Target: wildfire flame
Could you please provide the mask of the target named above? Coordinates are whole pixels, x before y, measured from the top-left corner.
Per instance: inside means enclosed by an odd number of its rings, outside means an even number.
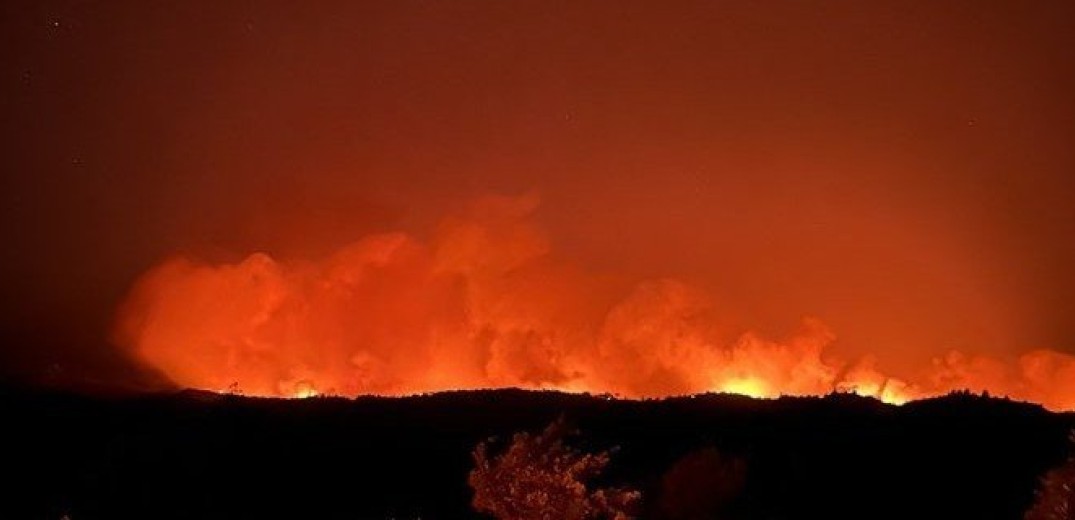
[[[216,390],[229,389],[251,395],[294,397],[371,394],[398,395],[444,390],[514,386],[647,397],[718,391],[765,397],[851,391],[893,403],[965,389],[1038,402],[1054,409],[1075,409],[1075,357],[1052,350],[1033,350],[1012,362],[953,351],[937,358],[914,378],[898,379],[879,371],[871,358],[843,361],[825,352],[835,335],[819,320],[805,319],[799,332],[779,342],[749,331],[729,338],[705,293],[675,279],[646,280],[625,288],[551,259],[548,238],[529,216],[539,201],[531,196],[483,198],[462,214],[445,219],[432,240],[424,242],[401,232],[368,236],[317,262],[280,262],[259,252],[238,263],[213,265],[186,258],[172,258],[143,275],[118,311],[116,342],[182,386]]]

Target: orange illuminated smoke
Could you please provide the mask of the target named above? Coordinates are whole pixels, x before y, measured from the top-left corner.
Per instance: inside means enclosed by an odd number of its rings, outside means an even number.
[[[118,314],[116,342],[182,386],[268,396],[304,397],[321,394],[368,394],[397,395],[445,390],[499,387],[550,388],[571,391],[609,392],[627,397],[662,396],[714,391],[763,396],[824,394],[834,390],[853,391],[894,403],[964,388],[1038,402],[1055,409],[1075,409],[1075,357],[1048,350],[1027,351],[1011,363],[957,352],[944,353],[912,379],[886,377],[869,358],[845,362],[825,353],[834,336],[821,322],[807,318],[794,336],[777,341],[752,332],[728,335],[703,292],[673,279],[646,280],[625,287],[552,260],[546,235],[529,218],[537,199],[496,197],[480,200],[462,214],[445,219],[431,240],[424,242],[399,232],[368,236],[319,261],[282,263],[260,252],[234,264],[212,265],[184,258],[171,259],[143,275]]]

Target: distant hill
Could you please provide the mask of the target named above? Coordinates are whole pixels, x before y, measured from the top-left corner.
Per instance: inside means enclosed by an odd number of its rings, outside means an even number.
[[[293,400],[250,398],[196,391],[123,397],[102,397],[8,388],[0,390],[0,417],[5,439],[0,445],[0,465],[8,483],[0,496],[0,518],[83,519],[336,518],[473,518],[466,480],[475,444],[494,435],[507,440],[514,432],[538,430],[561,415],[578,427],[577,448],[594,451],[618,446],[604,479],[611,484],[628,484],[642,490],[649,518],[661,515],[655,504],[671,496],[667,482],[722,494],[721,476],[667,481],[669,468],[688,455],[706,450],[741,463],[741,482],[721,518],[766,519],[874,519],[878,518],[1015,519],[1029,506],[1039,475],[1064,459],[1075,415],[1051,413],[1035,405],[960,393],[896,407],[854,395],[763,400],[731,395],[707,395],[648,401],[629,401],[597,396],[515,390],[462,391],[403,398],[364,397]]]

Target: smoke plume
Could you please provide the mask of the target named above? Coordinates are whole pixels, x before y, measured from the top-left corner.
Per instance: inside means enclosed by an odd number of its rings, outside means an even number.
[[[238,262],[213,264],[181,256],[166,261],[141,276],[118,313],[115,342],[181,386],[268,396],[349,395],[367,394],[398,395],[445,390],[497,387],[545,388],[610,393],[636,398],[723,391],[759,396],[824,394],[836,390],[858,392],[894,403],[964,388],[1035,401],[1057,409],[1075,409],[1075,357],[1048,350],[1029,351],[1012,361],[957,351],[942,354],[909,378],[889,377],[869,357],[842,360],[828,351],[836,334],[818,319],[806,318],[790,337],[773,338],[758,331],[732,331],[706,292],[674,277],[624,282],[609,274],[588,272],[553,254],[551,241],[532,216],[540,201],[535,195],[484,197],[442,220],[427,240],[396,231],[365,236],[323,258],[281,261],[257,252]]]

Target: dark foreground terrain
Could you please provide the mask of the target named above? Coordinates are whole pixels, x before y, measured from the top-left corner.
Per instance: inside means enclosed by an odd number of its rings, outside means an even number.
[[[958,394],[897,407],[850,395],[770,400],[714,395],[641,402],[612,400],[602,397],[511,390],[449,393],[409,398],[270,400],[192,392],[120,398],[0,389],[0,415],[2,419],[0,519],[200,519],[233,518],[268,519],[473,518],[467,481],[474,445],[493,435],[506,440],[517,431],[536,431],[562,415],[581,431],[570,443],[587,452],[618,446],[600,484],[629,485],[641,491],[647,516],[659,517],[658,503],[721,496],[723,518],[765,519],[850,518],[1016,519],[1030,505],[1039,476],[1065,458],[1074,415],[1049,413],[1036,406]],[[691,453],[719,454],[723,467],[669,476],[669,468]]]

